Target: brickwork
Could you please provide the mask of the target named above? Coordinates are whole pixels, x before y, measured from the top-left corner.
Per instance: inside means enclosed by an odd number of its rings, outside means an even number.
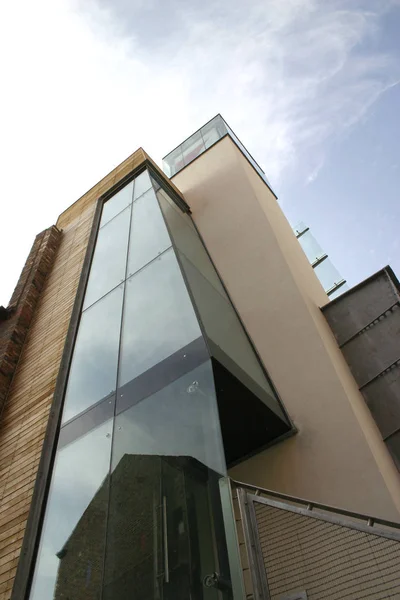
[[[37,235],[20,277],[0,326],[0,412],[2,411],[21,353],[24,342],[31,323],[38,300],[43,289],[46,278],[51,269],[60,241],[61,232],[54,226]]]

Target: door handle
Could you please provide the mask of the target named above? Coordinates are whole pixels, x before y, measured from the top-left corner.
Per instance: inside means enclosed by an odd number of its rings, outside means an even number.
[[[165,582],[169,584],[169,568],[168,545],[168,537],[167,514],[167,500],[166,496],[163,496],[162,506],[163,520],[163,537],[164,559],[164,572]]]
[[[232,588],[231,582],[221,577],[219,573],[215,572],[205,576],[203,580],[203,585],[208,588],[212,587],[217,589],[223,591],[231,590]]]

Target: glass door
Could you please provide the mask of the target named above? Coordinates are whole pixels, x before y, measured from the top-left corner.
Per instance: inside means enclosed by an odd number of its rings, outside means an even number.
[[[226,549],[221,541],[216,539],[211,501],[210,486],[218,485],[216,475],[195,459],[186,457],[163,457],[162,462],[162,486],[164,521],[163,543],[165,571],[163,590],[163,600],[227,600],[232,597],[229,578],[220,571],[225,560],[218,560],[218,546],[226,555]],[[219,578],[219,589],[212,583],[215,573]]]
[[[125,454],[111,475],[110,504],[103,595],[104,600],[229,600],[231,596],[229,578],[223,577],[222,590],[210,583],[215,573],[221,574],[221,563],[218,559],[218,544],[216,539],[211,502],[210,486],[215,484],[212,472],[193,458]]]
[[[106,545],[106,557],[102,600],[162,600],[163,596],[162,526],[161,495],[161,467],[160,458],[156,456],[145,456],[125,454],[112,473],[110,483],[110,501]]]

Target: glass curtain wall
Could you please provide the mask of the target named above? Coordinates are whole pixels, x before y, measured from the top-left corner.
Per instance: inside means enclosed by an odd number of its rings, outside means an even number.
[[[206,340],[211,355],[249,389],[275,414],[285,422],[286,418],[276,394],[266,376],[227,294],[189,215],[181,211],[158,184],[154,182],[159,202],[174,243],[195,306],[203,326]]]
[[[229,571],[217,483],[226,471],[211,360],[147,169],[104,203],[66,388],[60,434],[30,594],[30,600],[92,600],[107,599],[214,600],[233,597],[228,585],[225,591],[203,586],[204,577],[215,571],[229,582]],[[227,306],[228,300],[217,277],[199,252],[198,259],[186,251],[207,283]]]

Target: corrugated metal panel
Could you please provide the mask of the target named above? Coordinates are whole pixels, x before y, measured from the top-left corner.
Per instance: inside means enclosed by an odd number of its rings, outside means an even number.
[[[399,293],[394,282],[392,281],[389,269],[382,269],[382,270],[360,284],[351,289],[333,303],[327,304],[323,309],[324,314],[334,333],[339,345],[341,345],[352,336],[359,332],[382,314],[391,306],[399,300]]]
[[[400,284],[391,269],[387,267],[345,293],[342,297],[322,308],[324,314],[340,346],[347,363],[381,432],[383,438],[399,470],[400,470],[400,350]]]

